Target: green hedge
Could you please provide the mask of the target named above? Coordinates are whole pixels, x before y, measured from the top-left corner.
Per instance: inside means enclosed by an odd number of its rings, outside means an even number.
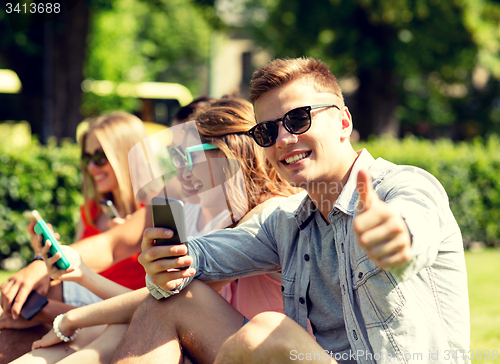
[[[444,187],[448,194],[451,208],[461,228],[465,246],[474,241],[482,242],[490,246],[500,246],[500,140],[496,135],[485,141],[479,139],[471,143],[453,143],[449,140],[441,140],[434,142],[410,137],[400,141],[393,138],[383,138],[373,139],[365,143],[357,143],[356,148],[366,147],[374,157],[381,157],[397,164],[410,165],[421,167],[437,177]]]
[[[74,235],[75,224],[79,216],[79,207],[83,201],[81,193],[81,177],[79,169],[79,150],[76,144],[66,142],[59,146],[53,140],[46,146],[42,146],[35,140],[23,146],[15,145],[4,140],[0,145],[0,261],[14,252],[20,252],[24,259],[29,260],[32,254],[29,244],[29,236],[26,230],[27,224],[22,214],[26,209],[37,209],[46,220],[51,223],[60,234],[62,243],[71,243]],[[478,140],[473,143],[453,143],[447,140],[434,142],[412,138],[407,138],[401,141],[389,138],[380,138],[357,144],[356,148],[366,147],[374,157],[382,157],[395,163],[419,166],[436,176],[442,183],[449,195],[451,207],[461,228],[466,246],[473,241],[481,241],[490,246],[500,245],[500,184],[498,180],[500,176],[500,139],[492,136],[487,142]]]
[[[81,176],[79,166],[80,151],[75,143],[64,142],[58,147],[54,139],[45,146],[41,146],[35,138],[30,142],[20,145],[4,139],[0,145],[0,261],[18,251],[26,261],[32,258],[33,254],[29,244],[30,237],[27,231],[27,222],[23,215],[24,210],[37,209],[46,221],[53,224],[55,229],[61,236],[61,241],[66,244],[72,242],[79,215],[79,207],[83,201],[81,190]]]

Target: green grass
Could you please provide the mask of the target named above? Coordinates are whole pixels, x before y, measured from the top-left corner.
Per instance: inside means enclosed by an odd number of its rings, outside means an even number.
[[[471,348],[474,352],[487,350],[491,351],[496,350],[500,355],[500,249],[471,253],[473,252],[466,252],[466,259],[468,274],[470,307],[471,317]],[[495,361],[491,360],[473,360],[473,363],[482,363],[487,362],[500,363],[500,357]]]
[[[0,284],[1,284],[9,278],[9,277],[13,272],[8,271],[0,270]]]
[[[500,352],[500,249],[492,250],[491,249],[480,252],[466,252],[466,260],[468,273],[470,306],[471,318],[471,345],[470,349],[476,353],[480,350],[483,354],[487,350]],[[6,280],[13,272],[0,271],[0,284]],[[473,360],[472,363],[500,363],[500,357],[496,360]]]

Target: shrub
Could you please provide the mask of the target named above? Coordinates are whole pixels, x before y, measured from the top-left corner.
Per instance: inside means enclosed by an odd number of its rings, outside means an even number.
[[[75,231],[76,222],[79,217],[79,207],[83,202],[81,191],[81,178],[79,166],[80,151],[76,144],[64,141],[61,146],[57,146],[55,140],[51,140],[47,146],[41,146],[35,138],[31,143],[20,147],[16,144],[5,142],[0,144],[0,261],[18,251],[24,259],[29,260],[33,255],[29,242],[30,236],[27,231],[27,222],[23,215],[24,210],[37,209],[44,219],[53,225],[55,230],[61,235],[61,242],[65,244],[72,242]]]
[[[372,139],[365,143],[357,143],[356,148],[367,148],[375,158],[381,157],[397,164],[414,165],[426,170],[437,178],[441,182],[448,194],[451,208],[461,229],[465,246],[474,241],[480,241],[490,246],[500,245],[500,184],[498,180],[500,169],[500,139],[495,135],[485,141],[478,139],[471,143],[453,143],[449,140],[444,139],[433,142],[428,140],[421,140],[411,137],[400,140],[388,137]]]

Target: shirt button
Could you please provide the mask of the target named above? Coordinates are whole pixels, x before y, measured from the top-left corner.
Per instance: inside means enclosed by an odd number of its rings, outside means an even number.
[[[299,300],[300,303],[303,304],[305,303],[305,299],[302,297],[300,297]]]
[[[309,261],[310,257],[308,254],[305,254],[304,257],[305,261]]]
[[[356,341],[357,339],[358,341],[358,338],[357,334],[355,330],[353,330],[353,335]]]
[[[284,292],[284,286],[281,286],[281,291]]]
[[[360,280],[363,276],[363,274],[361,271],[358,275],[358,277]]]
[[[346,292],[345,285],[342,285],[343,292],[345,295]]]

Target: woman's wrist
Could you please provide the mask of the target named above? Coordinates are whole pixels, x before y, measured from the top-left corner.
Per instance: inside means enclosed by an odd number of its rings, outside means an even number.
[[[64,321],[66,322],[65,318],[66,314],[59,314],[54,320],[53,324],[53,328],[54,332],[58,338],[62,341],[67,342],[73,341],[76,337],[79,331],[79,329],[73,330],[71,330],[71,332],[64,327],[66,325],[62,322]]]
[[[79,268],[81,273],[81,277],[78,277],[78,281],[76,282],[84,287],[88,288],[89,283],[91,283],[91,279],[90,278],[94,272],[84,264],[82,263]]]
[[[74,323],[70,316],[72,316],[71,311],[66,312],[62,318],[59,324],[59,329],[62,334],[69,337],[74,334],[74,333],[78,328],[79,327],[74,327]]]

